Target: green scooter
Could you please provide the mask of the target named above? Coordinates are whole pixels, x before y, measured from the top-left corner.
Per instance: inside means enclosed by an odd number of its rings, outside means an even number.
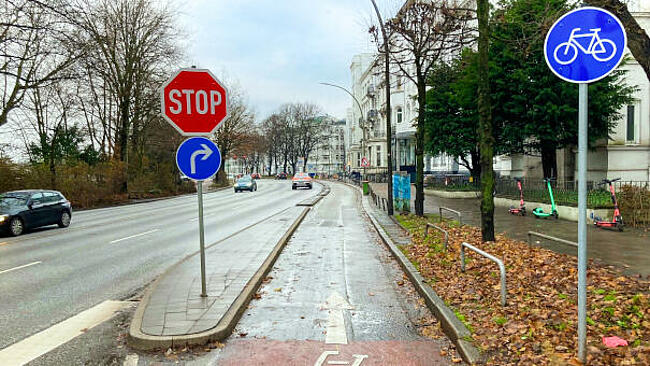
[[[536,218],[544,218],[553,217],[557,220],[559,217],[553,195],[551,184],[551,178],[545,178],[544,181],[546,182],[550,197],[551,203],[551,213],[544,212],[544,210],[540,207],[535,208],[532,212]]]

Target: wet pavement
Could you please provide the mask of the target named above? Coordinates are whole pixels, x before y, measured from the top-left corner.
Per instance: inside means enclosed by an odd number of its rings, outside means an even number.
[[[192,364],[243,365],[348,365],[359,366],[382,365],[447,365],[453,363],[448,353],[452,343],[444,336],[435,340],[421,336],[419,331],[424,319],[429,322],[435,322],[427,308],[420,304],[419,298],[396,263],[370,227],[366,217],[361,213],[359,192],[343,184],[332,184],[331,193],[312,209],[287,245],[259,291],[259,299],[253,300],[223,349],[197,360]]]
[[[650,232],[638,229],[626,228],[624,232],[602,229],[589,226],[587,232],[588,243],[587,250],[589,258],[598,259],[605,263],[616,266],[625,274],[639,274],[643,276],[650,276]],[[506,235],[511,238],[524,241],[528,240],[527,231],[532,231],[576,242],[577,238],[577,222],[549,219],[536,219],[532,214],[524,217],[509,214],[507,208],[501,207],[495,207],[495,230]],[[479,199],[459,199],[443,198],[427,194],[425,198],[425,212],[438,214],[440,206],[456,210],[462,213],[463,223],[475,226],[480,226]],[[577,255],[577,249],[569,245],[536,239],[536,244],[564,254]],[[373,191],[377,194],[385,197],[387,184],[371,183]],[[526,208],[531,211],[536,205],[529,203]],[[413,186],[412,197],[415,197],[415,190]],[[411,208],[415,207],[412,201]]]

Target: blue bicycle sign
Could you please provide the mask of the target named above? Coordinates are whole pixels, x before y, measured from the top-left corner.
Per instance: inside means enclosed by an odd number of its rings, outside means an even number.
[[[566,81],[577,83],[587,83],[599,80],[616,68],[622,59],[627,42],[626,35],[622,24],[614,15],[603,9],[591,7],[584,7],[569,12],[556,21],[547,34],[544,50],[546,61],[551,70],[559,77]]]

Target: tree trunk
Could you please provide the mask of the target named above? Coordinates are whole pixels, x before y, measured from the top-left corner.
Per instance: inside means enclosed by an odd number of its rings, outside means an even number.
[[[425,76],[418,72],[417,81],[418,79],[418,114],[416,132],[416,144],[415,148],[416,160],[416,183],[415,214],[418,216],[424,216],[424,131],[425,117],[426,93]]]
[[[557,178],[557,163],[556,152],[557,154],[556,145],[552,141],[546,140],[541,140],[541,150],[542,162],[544,178]]]
[[[611,12],[619,18],[623,24],[627,34],[628,43],[628,47],[634,57],[643,69],[650,81],[650,38],[629,11],[626,4],[619,0],[588,0],[585,2],[591,5],[601,7]]]
[[[125,178],[121,188],[122,193],[128,193],[128,175],[129,170],[128,157],[128,137],[129,133],[128,129],[129,125],[129,99],[125,97],[120,101],[120,116],[121,122],[119,134],[119,160],[125,163],[125,167],[126,171]]]
[[[472,166],[470,170],[470,173],[476,183],[480,183],[481,174],[481,170],[480,153],[477,151],[471,153],[471,164]]]
[[[494,139],[492,127],[492,121],[490,101],[489,86],[488,52],[489,48],[489,27],[488,23],[489,15],[489,0],[477,0],[477,14],[479,29],[479,38],[478,43],[479,61],[478,72],[479,76],[478,87],[479,136],[482,197],[481,202],[481,230],[483,242],[495,240],[494,225],[494,199],[493,195],[495,182],[493,167],[493,155]]]

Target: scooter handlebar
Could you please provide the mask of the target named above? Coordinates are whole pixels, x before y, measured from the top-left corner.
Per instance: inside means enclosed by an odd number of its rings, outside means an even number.
[[[609,184],[614,182],[622,180],[620,179],[622,178],[617,178],[612,180],[604,179],[603,179],[599,185]]]

